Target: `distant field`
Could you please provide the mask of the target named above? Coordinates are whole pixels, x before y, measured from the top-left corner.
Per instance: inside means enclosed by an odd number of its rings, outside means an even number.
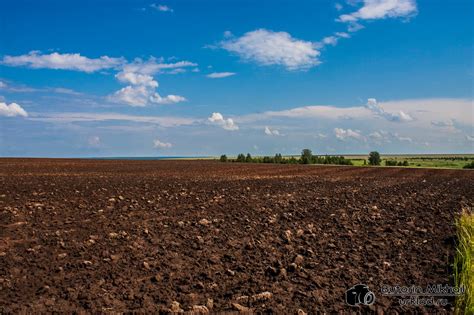
[[[382,166],[385,166],[385,160],[390,160],[398,162],[408,161],[409,165],[408,167],[437,168],[463,168],[467,164],[474,160],[474,154],[447,154],[445,155],[382,155]],[[344,157],[351,160],[355,166],[360,166],[364,165],[364,161],[368,157],[365,155],[345,155]]]
[[[438,168],[461,169],[467,164],[474,161],[474,154],[410,154],[398,155],[394,154],[392,155],[389,154],[385,155],[381,155],[382,161],[381,166],[385,166],[385,161],[388,160],[399,162],[407,161],[409,165],[407,166],[387,166],[390,167],[400,167],[423,168]],[[363,155],[360,154],[356,155],[342,155],[347,159],[351,160],[354,166],[364,166],[364,159],[367,163],[368,155]],[[301,156],[298,155],[288,155],[282,157],[285,159],[289,159],[293,157],[297,159]],[[198,159],[218,159],[218,157],[206,157]],[[185,158],[184,159],[194,160],[198,158]],[[235,156],[229,156],[229,159],[235,159]],[[253,156],[257,158],[262,156]]]

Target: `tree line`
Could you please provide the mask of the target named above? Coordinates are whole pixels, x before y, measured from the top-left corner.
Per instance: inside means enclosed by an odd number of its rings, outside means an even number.
[[[287,164],[325,164],[348,165],[353,165],[352,161],[342,156],[318,155],[313,155],[311,149],[304,149],[301,153],[300,157],[296,158],[292,156],[288,158],[284,157],[279,153],[274,156],[252,157],[249,152],[247,155],[242,153],[238,155],[236,159],[230,159],[225,155],[221,155],[220,160],[222,162],[229,162],[252,163],[264,163]]]

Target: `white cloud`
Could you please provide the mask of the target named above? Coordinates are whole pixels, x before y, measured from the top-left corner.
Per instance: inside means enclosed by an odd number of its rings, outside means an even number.
[[[334,128],[334,133],[336,137],[337,138],[341,140],[345,140],[349,138],[355,139],[358,140],[362,140],[363,138],[359,131],[355,131],[350,129]]]
[[[157,125],[163,127],[168,127],[187,126],[195,124],[201,121],[197,119],[183,117],[163,116],[148,116],[128,115],[116,113],[85,113],[51,113],[31,114],[29,120],[48,122],[54,123],[89,122],[114,121],[119,121]]]
[[[154,80],[152,76],[138,73],[130,72],[126,72],[122,71],[115,76],[120,82],[124,83],[128,83],[134,85],[141,85],[149,87],[156,88],[158,87],[158,82]]]
[[[209,74],[205,76],[212,79],[214,79],[224,78],[235,75],[237,73],[231,72],[214,72]]]
[[[140,107],[146,106],[149,102],[149,98],[152,91],[145,86],[137,86],[129,85],[117,91],[113,94],[108,97],[108,101],[109,100],[116,103],[123,103],[127,104],[131,106]]]
[[[279,136],[280,134],[280,132],[276,129],[271,130],[273,129],[271,129],[267,126],[265,126],[264,132],[266,135],[273,136]]]
[[[363,5],[360,9],[355,12],[348,14],[340,15],[338,21],[344,22],[348,22],[352,23],[358,20],[368,20],[390,18],[407,17],[411,17],[417,13],[417,6],[415,0],[364,0]]]
[[[131,106],[140,107],[146,106],[152,103],[159,104],[172,104],[186,101],[186,98],[178,95],[168,95],[164,97],[157,93],[156,89],[159,85],[157,81],[150,75],[132,72],[122,71],[115,76],[121,82],[131,84],[117,91],[108,97],[110,101],[118,103],[124,103]]]
[[[152,103],[161,104],[172,104],[186,101],[187,99],[184,97],[177,95],[175,95],[171,94],[164,97],[160,96],[158,93],[154,93],[150,96],[150,100]]]
[[[150,7],[161,12],[174,12],[174,10],[168,6],[166,5],[151,4]]]
[[[412,138],[403,136],[401,136],[397,133],[394,133],[393,135],[396,139],[400,141],[413,142]]]
[[[235,131],[233,130],[238,130],[239,128],[234,122],[232,118],[225,119],[221,113],[218,113],[214,112],[208,119],[210,122],[219,126],[226,130]]]
[[[26,117],[29,115],[28,114],[21,106],[16,103],[10,103],[9,105],[3,102],[0,102],[0,116],[12,117],[19,116]]]
[[[399,135],[397,132],[389,132],[382,130],[378,131],[374,131],[367,136],[376,143],[391,143],[395,140],[396,140],[400,142],[406,141],[404,142],[413,142],[412,138],[404,136]]]
[[[331,45],[335,46],[336,45],[338,41],[338,37],[334,36],[330,36],[323,38],[322,43],[325,45]]]
[[[350,33],[356,32],[360,30],[365,28],[364,26],[356,22],[350,22],[347,28],[348,32],[352,32]]]
[[[340,3],[336,3],[335,5],[335,9],[338,11],[342,10],[343,8],[343,7]]]
[[[350,35],[348,33],[344,32],[337,32],[334,34],[338,37],[343,38],[350,38]]]
[[[384,140],[385,137],[384,136],[381,132],[376,131],[371,133],[367,136],[370,138],[376,140],[374,141],[379,141]]]
[[[167,74],[173,74],[171,75],[185,73],[188,71],[186,69],[182,68],[177,68],[167,71],[163,72]]]
[[[467,141],[474,142],[474,136],[466,135],[465,137]]]
[[[132,62],[128,63],[123,66],[123,71],[126,72],[138,73],[148,75],[153,75],[158,73],[162,73],[166,70],[171,70],[179,68],[196,67],[199,65],[189,61],[180,61],[172,63],[166,63],[162,57],[158,59],[154,57],[150,57],[148,60],[144,60],[137,58]]]
[[[25,66],[31,68],[38,69],[42,68],[51,69],[72,70],[85,72],[89,73],[101,70],[113,68],[117,68],[126,61],[122,58],[113,58],[106,56],[102,56],[99,58],[93,59],[82,56],[78,53],[72,54],[61,54],[56,52],[49,54],[42,54],[37,51],[32,51],[26,55],[14,56],[5,56],[1,62],[1,64],[9,66]]]
[[[163,142],[158,139],[155,139],[153,142],[153,147],[157,149],[164,149],[171,148],[172,146],[172,144],[168,142]]]
[[[74,95],[82,95],[82,93],[75,91],[71,89],[58,87],[56,88],[52,88],[50,91],[61,94]]]
[[[317,45],[314,43],[293,38],[291,35],[285,32],[275,32],[263,29],[259,29],[254,31],[249,32],[238,38],[233,38],[225,40],[220,43],[220,47],[230,52],[235,53],[245,60],[253,61],[261,65],[279,65],[291,70],[306,70],[321,63],[318,59],[320,52],[316,49]]]
[[[440,121],[438,121],[434,120],[436,121],[431,121],[431,123],[433,126],[440,127],[453,127],[453,125],[454,125],[452,120]]]
[[[378,104],[376,99],[374,98],[369,98],[366,105],[366,108],[373,112],[373,113],[390,121],[397,122],[404,122],[414,120],[411,116],[406,113],[402,111],[400,111],[397,113],[390,113],[384,110],[381,105]]]
[[[407,124],[404,128],[418,128],[429,129],[432,133],[432,126],[431,121],[451,120],[460,125],[470,128],[474,127],[474,121],[472,118],[472,100],[468,99],[409,99],[407,100],[401,100],[381,102],[376,103],[383,109],[383,112],[394,113],[404,112],[413,119],[413,123]],[[259,121],[264,121],[268,124],[269,119],[277,119],[283,122],[290,122],[289,118],[328,122],[345,121],[356,123],[379,125],[384,128],[387,124],[385,120],[378,119],[379,116],[365,106],[349,106],[343,107],[328,105],[313,105],[277,111],[268,111],[261,113],[250,114],[233,118],[238,123],[253,123]],[[401,128],[396,124],[388,124],[393,126],[393,128]]]
[[[94,147],[99,147],[101,143],[101,140],[99,136],[91,136],[90,138],[89,136],[88,142],[89,146]]]
[[[6,88],[7,86],[7,84],[1,81],[0,82],[0,88]]]

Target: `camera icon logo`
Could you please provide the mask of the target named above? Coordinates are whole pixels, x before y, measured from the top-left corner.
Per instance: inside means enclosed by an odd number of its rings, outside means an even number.
[[[356,306],[361,304],[364,305],[372,305],[375,301],[375,294],[371,291],[370,290],[367,285],[363,284],[357,284],[346,291],[345,294],[346,303],[351,306]]]

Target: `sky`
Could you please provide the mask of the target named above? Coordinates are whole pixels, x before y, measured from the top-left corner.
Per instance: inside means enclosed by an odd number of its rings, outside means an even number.
[[[244,153],[255,155],[298,154],[304,148],[311,148],[315,154],[360,154],[375,150],[387,154],[424,153],[474,153],[474,115],[473,111],[474,69],[473,33],[474,5],[473,0],[361,0],[319,1],[216,0],[54,1],[3,0],[0,5],[0,156],[37,157],[174,156],[203,156]]]

